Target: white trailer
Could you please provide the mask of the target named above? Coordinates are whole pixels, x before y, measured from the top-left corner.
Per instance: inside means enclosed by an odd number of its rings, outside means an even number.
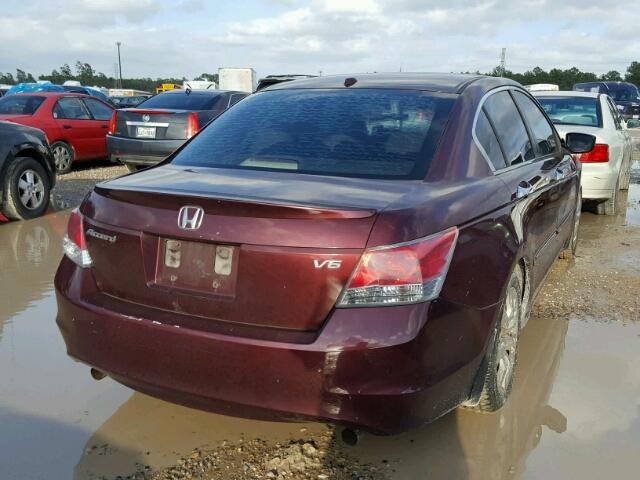
[[[215,82],[203,80],[188,80],[183,83],[183,90],[188,88],[192,90],[214,90],[218,88]]]
[[[218,74],[219,88],[222,90],[232,90],[253,93],[257,85],[257,79],[255,70],[251,68],[223,68],[218,68]]]

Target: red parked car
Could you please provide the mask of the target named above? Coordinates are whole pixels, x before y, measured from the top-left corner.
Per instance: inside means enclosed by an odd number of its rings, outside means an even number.
[[[50,143],[58,173],[65,173],[70,170],[74,161],[103,158],[107,156],[105,139],[113,110],[112,106],[94,97],[75,93],[39,93],[17,94],[0,98],[0,119],[34,127],[44,131]]]
[[[508,79],[455,75],[399,74],[315,78],[282,83],[256,93],[219,116],[162,165],[99,184],[70,218],[64,256],[56,276],[58,323],[70,355],[93,367],[95,376],[106,374],[135,389],[179,403],[231,414],[323,419],[382,433],[397,432],[436,418],[464,403],[486,412],[501,408],[511,391],[520,331],[526,322],[533,299],[557,256],[575,251],[580,210],[580,167],[569,154],[592,150],[594,136],[569,133],[564,146],[548,117],[526,90]]]

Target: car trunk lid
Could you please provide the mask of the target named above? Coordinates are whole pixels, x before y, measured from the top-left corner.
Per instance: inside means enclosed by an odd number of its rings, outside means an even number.
[[[149,307],[210,320],[301,331],[316,331],[332,309],[365,247],[378,212],[407,191],[404,182],[366,180],[280,173],[201,168],[179,168],[168,165],[98,185],[82,209],[86,219],[87,244],[94,263],[93,271],[99,290],[113,297]],[[194,220],[198,208],[202,209],[199,229],[191,229],[185,224],[179,225],[179,211],[185,206],[194,208],[187,210],[187,220]]]
[[[190,111],[186,110],[168,109],[145,109],[129,108],[127,109],[121,109],[116,111],[116,120],[114,136],[147,140],[163,140],[188,139],[188,119]]]

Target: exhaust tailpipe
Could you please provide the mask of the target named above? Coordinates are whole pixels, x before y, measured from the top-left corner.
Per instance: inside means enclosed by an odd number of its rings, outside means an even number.
[[[360,431],[349,428],[344,428],[341,433],[341,438],[344,443],[350,446],[355,446],[359,442],[361,435]]]
[[[90,368],[90,373],[93,379],[97,381],[101,380],[107,376],[105,373],[95,368]]]

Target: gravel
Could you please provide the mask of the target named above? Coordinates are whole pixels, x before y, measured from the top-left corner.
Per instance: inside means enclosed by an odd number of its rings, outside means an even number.
[[[327,426],[323,432],[283,444],[279,443],[272,444],[262,439],[255,439],[248,441],[241,439],[236,442],[224,442],[215,450],[210,451],[194,450],[187,456],[180,458],[173,466],[154,472],[146,466],[140,464],[138,472],[126,477],[118,477],[118,480],[181,480],[185,479],[224,480],[271,479],[277,480],[300,479],[329,480],[381,480],[389,478],[385,472],[393,470],[389,463],[384,461],[377,465],[362,463],[350,455],[335,436],[335,428]],[[303,427],[301,434],[306,433]]]
[[[106,161],[94,161],[92,162],[82,162],[69,173],[57,176],[56,186],[52,192],[52,207],[56,210],[62,210],[75,207],[79,205],[88,192],[92,190],[95,184],[101,181],[120,176],[129,172],[123,165],[115,165]]]

